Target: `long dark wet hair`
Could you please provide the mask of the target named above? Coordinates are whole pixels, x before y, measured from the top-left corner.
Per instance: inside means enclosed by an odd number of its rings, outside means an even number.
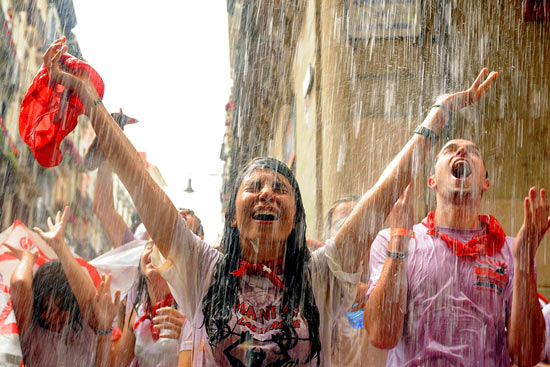
[[[39,267],[33,278],[32,286],[33,298],[33,307],[32,320],[41,327],[48,330],[48,325],[41,315],[48,307],[44,301],[46,297],[50,296],[50,302],[55,302],[58,308],[69,313],[70,317],[69,323],[73,331],[77,333],[83,329],[82,318],[78,303],[70,286],[67,278],[59,260],[52,260]]]
[[[222,258],[217,264],[213,282],[203,300],[204,325],[208,335],[209,343],[213,346],[228,337],[231,332],[229,324],[233,310],[236,305],[239,284],[238,278],[230,273],[238,268],[242,254],[237,227],[231,225],[236,214],[236,201],[239,188],[245,176],[257,169],[268,169],[281,174],[287,178],[292,187],[295,200],[296,212],[294,222],[294,227],[287,239],[283,264],[284,285],[283,298],[279,311],[283,318],[284,326],[282,331],[289,340],[296,332],[291,321],[296,312],[300,310],[307,323],[311,347],[308,362],[317,356],[320,364],[321,344],[319,334],[320,316],[315,301],[311,284],[311,278],[308,268],[310,254],[306,244],[306,225],[305,212],[298,184],[292,172],[284,163],[272,158],[257,158],[248,163],[239,175],[234,185],[225,216],[224,234],[221,243]],[[287,311],[282,309],[288,307]]]
[[[147,288],[147,279],[141,270],[141,256],[140,258],[140,262],[138,266],[138,276],[133,286],[136,290],[136,296],[133,302],[128,319],[129,321],[131,318],[133,313],[137,314],[140,306],[145,303],[151,304],[150,297]],[[133,325],[128,324],[128,328],[133,330]],[[131,301],[128,298],[127,302]]]

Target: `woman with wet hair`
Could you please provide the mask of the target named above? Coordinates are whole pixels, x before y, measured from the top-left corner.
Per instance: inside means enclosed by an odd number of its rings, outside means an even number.
[[[335,237],[319,250],[309,255],[305,241],[306,222],[300,191],[293,173],[282,163],[272,158],[260,158],[247,165],[236,179],[226,214],[221,253],[216,251],[192,233],[168,197],[154,181],[141,163],[138,153],[117,126],[103,105],[94,87],[87,78],[74,75],[63,68],[59,61],[66,49],[61,38],[46,51],[44,59],[51,81],[67,87],[79,97],[97,135],[101,149],[133,198],[138,212],[160,252],[157,266],[174,291],[174,296],[186,315],[198,329],[194,329],[194,364],[210,366],[281,366],[285,365],[330,366],[330,331],[336,318],[351,305],[359,278],[361,261],[395,202],[418,169],[452,111],[473,103],[483,96],[496,74],[492,73],[486,80],[485,68],[469,90],[453,94],[441,96],[414,135],[381,176],[376,185],[363,196]]]
[[[111,277],[103,276],[98,291],[78,264],[68,249],[62,247],[67,209],[64,214],[58,213],[55,225],[48,217],[49,232],[38,231],[39,235],[60,255],[60,260],[52,260],[40,266],[33,277],[33,266],[38,258],[38,251],[25,250],[4,244],[14,256],[20,260],[13,273],[10,281],[12,302],[17,324],[25,366],[63,367],[68,366],[106,366],[111,342],[110,327],[119,305],[119,291],[112,302],[110,287]],[[93,292],[87,304],[80,299],[77,288],[86,288],[88,285]],[[59,246],[53,243],[58,242]]]

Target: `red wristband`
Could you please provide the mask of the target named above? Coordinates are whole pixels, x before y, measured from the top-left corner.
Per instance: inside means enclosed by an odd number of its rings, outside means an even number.
[[[407,236],[411,238],[415,238],[413,230],[405,228],[392,228],[390,234],[390,240],[395,236]]]

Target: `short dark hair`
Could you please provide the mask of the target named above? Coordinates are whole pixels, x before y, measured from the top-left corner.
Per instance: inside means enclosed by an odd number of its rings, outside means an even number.
[[[340,204],[348,202],[352,202],[357,203],[360,199],[360,197],[356,195],[348,195],[338,199],[333,202],[327,213],[327,217],[325,229],[326,229],[327,236],[330,232],[332,228],[332,224],[333,214],[335,210]]]
[[[204,227],[203,227],[201,219],[197,216],[193,210],[186,208],[182,208],[182,207],[177,210],[181,211],[185,211],[189,214],[190,214],[196,218],[198,222],[197,231],[196,235],[204,237]]]

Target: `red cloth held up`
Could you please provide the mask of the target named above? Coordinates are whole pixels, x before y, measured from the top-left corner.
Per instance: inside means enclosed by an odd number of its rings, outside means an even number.
[[[40,165],[47,167],[52,167],[57,165],[62,161],[63,155],[59,147],[61,141],[77,126],[77,117],[83,113],[83,106],[77,95],[70,91],[60,84],[51,85],[45,65],[42,65],[27,92],[20,106],[19,131],[23,140],[28,146]],[[102,99],[104,92],[104,84],[100,76],[91,66],[75,57],[67,54],[62,54],[60,61],[63,67],[76,75],[83,75],[88,77],[95,87],[98,94]]]
[[[435,211],[431,211],[421,224],[428,227],[427,234],[433,237],[437,236],[443,240],[456,256],[467,256],[476,257],[481,254],[491,256],[500,252],[504,244],[506,236],[502,228],[496,219],[489,215],[480,215],[479,219],[485,230],[482,233],[475,236],[465,244],[452,237],[440,232],[436,230],[434,221]]]

